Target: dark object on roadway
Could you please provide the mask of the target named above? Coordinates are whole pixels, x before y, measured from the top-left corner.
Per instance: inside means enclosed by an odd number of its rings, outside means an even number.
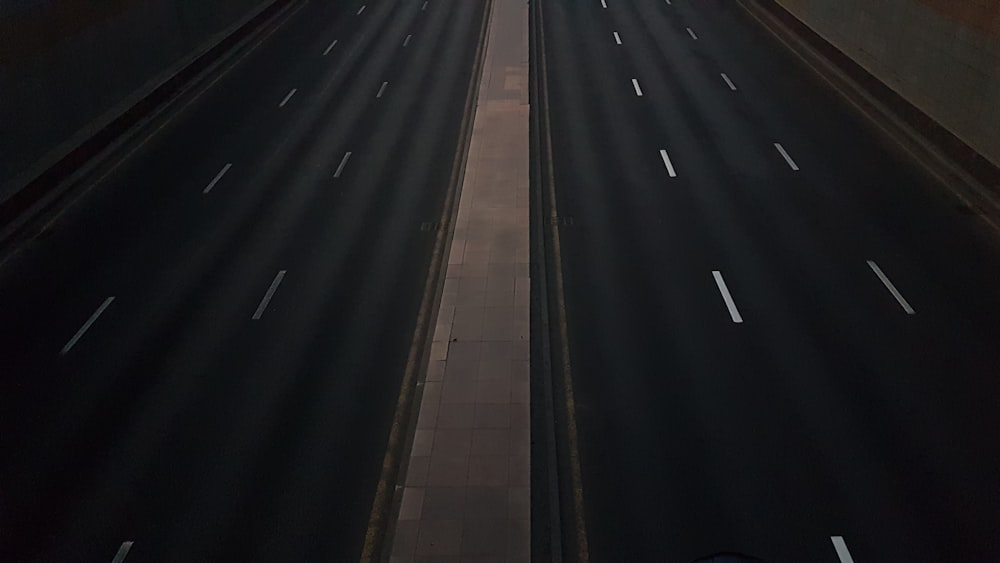
[[[721,553],[698,559],[692,563],[765,563],[763,560],[756,558],[734,553]]]

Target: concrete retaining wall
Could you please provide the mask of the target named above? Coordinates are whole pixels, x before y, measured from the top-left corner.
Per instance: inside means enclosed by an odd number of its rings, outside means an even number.
[[[1000,3],[996,0],[776,0],[784,7],[819,34],[993,163],[1000,166]]]
[[[215,43],[223,32],[270,4],[272,0],[0,0],[0,189],[0,201],[8,197],[47,164],[51,164],[107,120],[129,100],[150,89],[178,66]]]

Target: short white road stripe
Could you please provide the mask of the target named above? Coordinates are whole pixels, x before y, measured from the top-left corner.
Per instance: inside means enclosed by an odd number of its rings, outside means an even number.
[[[364,11],[366,7],[366,5],[362,5],[357,12],[357,15],[361,15]]]
[[[729,77],[724,73],[720,74],[728,86],[732,91],[736,91],[737,89],[736,87]]]
[[[713,271],[713,275],[734,323],[743,323],[743,320],[727,287],[720,271]]]
[[[428,2],[426,1],[425,1],[422,6],[421,11],[425,11],[426,10],[428,6]]]
[[[344,156],[338,167],[335,172],[334,178],[339,178],[345,167],[352,153],[349,150]]]
[[[661,148],[660,153],[661,157],[670,177],[675,177],[677,176],[674,168],[666,150],[662,149]]]
[[[672,5],[671,0],[666,0],[666,4],[668,5]]]
[[[326,49],[323,54],[324,56],[328,55],[331,51],[336,45],[338,41],[334,40]]]
[[[410,41],[412,36],[412,34],[408,34],[404,40],[403,45],[403,47],[406,47]]]
[[[638,82],[634,77],[632,80],[632,84],[634,88],[636,95],[640,97],[644,95],[643,94]]]
[[[793,171],[799,171],[799,167],[793,160],[786,151],[781,144],[777,143],[773,143],[775,147]]]
[[[698,38],[693,30],[689,27],[688,26],[687,31],[692,38],[692,39],[697,40]]]
[[[281,102],[278,107],[284,107],[290,99],[294,96],[297,91],[298,90],[293,88],[286,96]]]
[[[602,8],[607,9],[607,7],[606,0],[601,0],[601,2]]]
[[[853,560],[844,540],[842,536],[832,536],[831,539],[841,563],[853,563]]]
[[[232,167],[232,163],[227,163],[221,170],[213,179],[203,190],[203,194],[209,193],[222,178]]]
[[[378,91],[376,98],[381,98],[388,84],[388,82],[383,82]]]
[[[621,45],[622,45],[622,42],[620,37],[617,31],[613,32],[616,44]]]
[[[89,318],[84,324],[64,346],[60,351],[60,355],[64,355],[69,352],[96,321],[114,300],[116,298],[112,296],[107,298],[93,314]]]
[[[867,262],[869,266],[897,301],[907,314],[914,315],[915,311],[884,273],[878,265],[874,261],[870,260]]]
[[[269,303],[285,275],[287,270],[280,270],[277,274],[252,317],[253,320],[259,320]]]
[[[119,549],[113,559],[111,563],[123,563],[134,543],[133,541],[126,541],[121,544]]]

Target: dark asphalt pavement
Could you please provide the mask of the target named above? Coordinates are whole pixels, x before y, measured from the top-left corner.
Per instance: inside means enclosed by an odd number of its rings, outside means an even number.
[[[841,535],[856,563],[1000,561],[1000,259],[994,239],[977,217],[961,213],[958,199],[888,147],[863,122],[730,0],[605,0],[543,0],[557,211],[566,220],[560,232],[591,561],[689,561],[713,552],[738,551],[776,562],[842,562],[830,538]],[[872,262],[916,314],[909,314],[868,262]],[[735,308],[730,311],[714,272],[719,272]],[[665,150],[677,177],[672,177],[659,151]]]
[[[434,233],[422,232],[421,223],[440,221],[483,15],[483,2],[377,0],[365,6],[360,2],[295,2],[269,31],[226,61],[232,70],[207,77],[205,93],[189,92],[148,129],[163,128],[113,170],[108,162],[87,180],[105,176],[46,230],[0,267],[0,453],[0,561],[111,561],[123,541],[135,541],[126,561],[350,561],[358,558],[428,268]]]

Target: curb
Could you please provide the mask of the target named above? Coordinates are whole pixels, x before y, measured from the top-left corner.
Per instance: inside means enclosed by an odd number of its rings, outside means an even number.
[[[532,468],[532,555],[543,561],[589,563],[590,556],[583,497],[583,488],[563,283],[561,249],[555,189],[544,31],[544,0],[531,0],[529,31],[532,42],[530,55],[531,109],[531,189],[532,363],[532,460],[546,459],[547,468]],[[542,532],[548,533],[544,538],[535,535]]]
[[[529,201],[531,298],[530,303],[530,346],[531,456],[533,461],[531,469],[531,561],[563,563],[563,531],[558,447],[554,395],[551,336],[552,327],[549,316],[546,240],[544,230],[543,179],[544,153],[542,112],[548,109],[542,103],[540,58],[544,56],[540,16],[540,0],[533,0],[529,14],[529,144],[530,197]]]

